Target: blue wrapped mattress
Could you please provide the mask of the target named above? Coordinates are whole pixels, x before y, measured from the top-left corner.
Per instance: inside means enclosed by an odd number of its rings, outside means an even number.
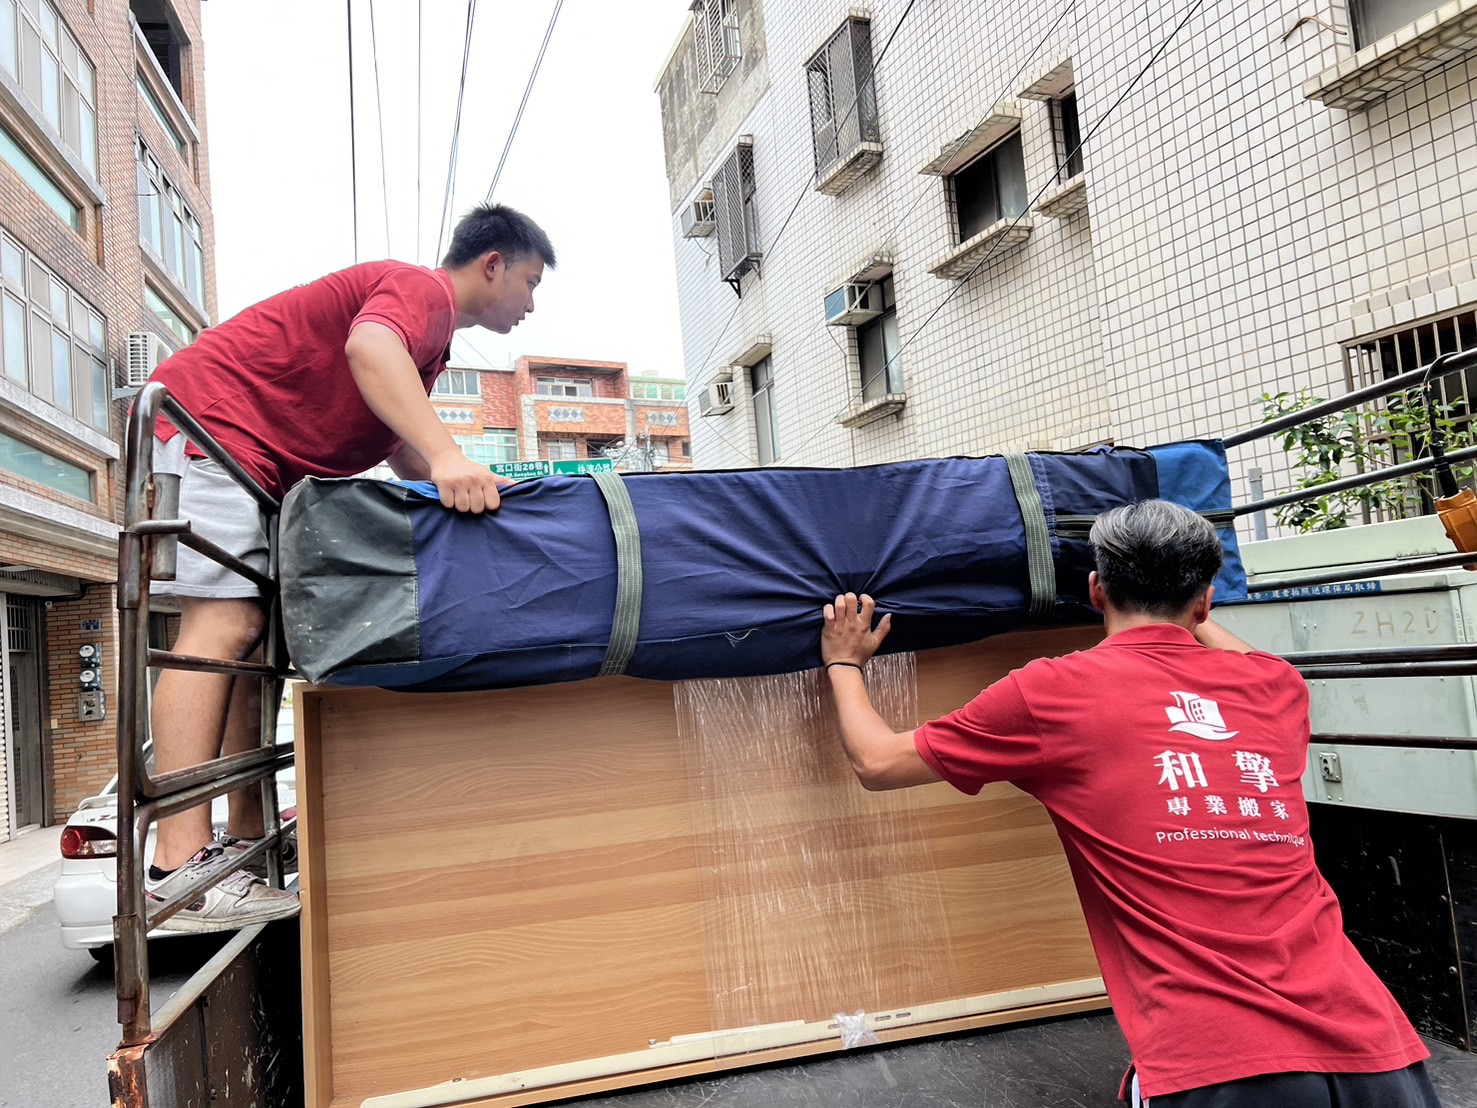
[[[477,516],[445,510],[430,485],[308,479],[288,494],[280,520],[281,587],[288,649],[299,672],[315,683],[427,690],[484,689],[574,681],[609,671],[662,680],[783,673],[817,666],[822,603],[842,592],[870,593],[895,619],[884,652],[909,651],[973,641],[1038,621],[1087,622],[1096,619],[1085,594],[1092,553],[1085,537],[1093,515],[1127,502],[1161,496],[1211,516],[1219,527],[1228,559],[1216,587],[1220,600],[1245,597],[1245,579],[1230,522],[1230,486],[1219,442],[1190,442],[1155,448],[918,461],[853,469],[783,469],[541,478],[504,489],[500,511]]]

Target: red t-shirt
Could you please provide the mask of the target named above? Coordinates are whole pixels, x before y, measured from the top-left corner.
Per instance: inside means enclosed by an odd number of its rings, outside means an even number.
[[[366,405],[352,376],[344,350],[351,329],[360,322],[371,321],[388,327],[401,337],[428,391],[445,366],[458,315],[454,290],[446,272],[393,261],[364,263],[278,294],[201,333],[197,341],[160,364],[150,379],[162,382],[181,403],[265,489],[279,498],[306,475],[350,476],[380,463],[400,446],[395,435]],[[167,440],[177,432],[166,420],[159,421],[158,436]]]
[[[1309,740],[1308,691],[1297,671],[1273,655],[1205,649],[1183,627],[1156,625],[1119,632],[1091,650],[1030,663],[987,688],[965,707],[916,731],[917,751],[942,778],[972,796],[990,781],[1009,781],[1042,801],[1062,840],[1109,996],[1135,1061],[1143,1095],[1151,1097],[1255,1075],[1290,1071],[1383,1072],[1408,1066],[1429,1054],[1398,1005],[1346,938],[1338,902],[1315,865],[1301,781]]]

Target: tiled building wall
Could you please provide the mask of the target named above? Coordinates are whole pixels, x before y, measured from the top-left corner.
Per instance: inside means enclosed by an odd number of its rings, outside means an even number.
[[[747,388],[740,379],[731,415],[697,418],[697,392],[754,334],[772,334],[781,464],[844,465],[964,452],[1077,447],[1108,439],[1131,445],[1234,432],[1260,421],[1259,393],[1307,387],[1328,396],[1344,389],[1342,345],[1356,337],[1473,302],[1470,244],[1477,235],[1477,185],[1457,171],[1477,158],[1472,102],[1477,59],[1460,60],[1359,113],[1305,99],[1302,83],[1351,53],[1347,10],[1335,3],[1323,28],[1294,3],[1201,6],[1143,79],[1085,144],[1088,210],[1064,220],[1036,214],[1030,240],[958,286],[927,271],[955,240],[944,183],[917,170],[1060,55],[1073,58],[1082,132],[1091,133],[1187,8],[1144,1],[914,5],[876,71],[884,156],[872,174],[839,198],[815,193],[804,63],[851,8],[830,0],[802,4],[765,4],[764,32],[770,87],[734,134],[752,133],[764,256],[759,276],[744,277],[742,301],[719,279],[716,238],[682,239],[679,212],[712,174],[716,158],[674,213],[675,254],[696,458],[703,468],[753,464],[756,451]],[[877,249],[892,252],[908,403],[899,416],[851,431],[833,421],[852,402],[856,369],[851,331],[823,325],[820,300]],[[1026,99],[1022,129],[1028,195],[1035,197],[1053,172],[1048,104]],[[1266,443],[1233,456],[1235,494],[1246,497],[1245,468],[1260,463],[1280,485],[1281,455]],[[880,54],[907,6],[905,0],[870,4],[874,56]]]

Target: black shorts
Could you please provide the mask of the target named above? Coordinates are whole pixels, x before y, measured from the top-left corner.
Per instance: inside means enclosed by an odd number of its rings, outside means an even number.
[[[1329,1074],[1301,1072],[1264,1075],[1143,1099],[1144,1108],[1440,1108],[1440,1102],[1422,1062],[1403,1069],[1380,1073]]]

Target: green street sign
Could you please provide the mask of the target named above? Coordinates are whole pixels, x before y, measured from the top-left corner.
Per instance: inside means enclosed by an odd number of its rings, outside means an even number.
[[[603,471],[614,471],[614,463],[612,459],[600,458],[556,461],[540,460],[513,462],[493,463],[490,467],[494,473],[519,481],[557,474],[574,475]]]

